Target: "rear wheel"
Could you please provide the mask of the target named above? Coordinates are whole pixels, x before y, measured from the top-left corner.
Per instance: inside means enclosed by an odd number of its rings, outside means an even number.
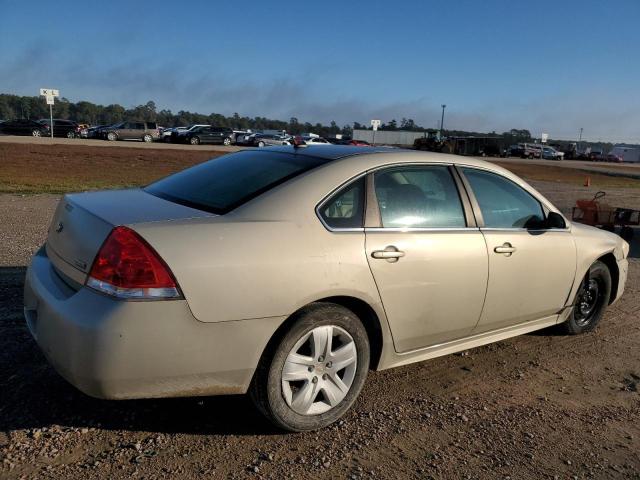
[[[325,427],[342,417],[356,399],[365,381],[369,366],[369,344],[366,330],[357,316],[349,310],[341,306],[328,303],[319,303],[308,306],[297,314],[291,327],[263,356],[254,377],[250,391],[251,396],[258,409],[278,427],[291,431],[306,431]]]
[[[143,140],[145,143],[149,143],[153,141],[153,139],[152,135],[148,134],[146,134],[143,136]]]
[[[228,146],[230,146],[232,142],[230,138],[229,137],[225,137],[223,141],[223,145]]]
[[[191,145],[199,145],[200,143],[200,139],[197,137],[192,137],[189,141]]]
[[[563,325],[565,332],[569,334],[578,334],[587,332],[595,329],[601,318],[609,302],[611,291],[611,276],[608,268],[604,263],[597,261],[592,265],[582,281],[578,290],[572,313],[569,319]]]
[[[73,131],[69,131],[66,136],[71,139],[75,138],[75,133]]]
[[[42,136],[42,132],[38,129],[34,129],[32,132],[32,136],[35,137],[40,137]]]
[[[117,139],[117,134],[114,132],[109,132],[107,135],[107,139],[110,141],[116,141]]]
[[[265,142],[261,141],[258,143],[258,147],[263,147],[265,146]]]

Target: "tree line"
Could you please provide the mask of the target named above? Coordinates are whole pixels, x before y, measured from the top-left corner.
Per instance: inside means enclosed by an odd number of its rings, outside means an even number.
[[[255,117],[242,116],[236,113],[229,117],[215,112],[208,115],[181,110],[175,113],[167,109],[158,110],[156,104],[152,101],[130,108],[126,108],[118,104],[102,105],[86,101],[72,102],[63,97],[56,100],[53,111],[55,118],[68,119],[81,123],[87,123],[91,125],[110,125],[126,120],[153,121],[164,127],[186,126],[192,124],[208,124],[242,130],[284,130],[293,135],[310,132],[326,137],[332,137],[338,134],[351,136],[354,129],[371,129],[371,126],[355,122],[351,125],[339,126],[334,120],[328,125],[317,123],[303,122],[292,116],[288,122],[259,116]],[[28,119],[49,118],[49,108],[42,96],[21,96],[9,94],[0,94],[0,120],[23,118]],[[525,129],[512,129],[501,133],[493,132],[487,133],[457,130],[444,130],[444,134],[450,136],[499,136],[506,145],[534,141],[530,131]],[[400,130],[420,132],[434,132],[438,130],[419,126],[412,118],[402,118],[399,123],[395,118],[380,125],[379,130]],[[590,142],[582,142],[586,146]]]

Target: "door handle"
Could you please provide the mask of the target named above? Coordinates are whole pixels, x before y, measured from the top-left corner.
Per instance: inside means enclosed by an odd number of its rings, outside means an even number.
[[[502,246],[498,246],[494,248],[494,253],[504,254],[507,256],[511,256],[517,249],[510,244],[509,242],[505,242]]]
[[[383,250],[376,250],[371,253],[372,257],[376,259],[385,259],[390,262],[397,262],[401,257],[405,256],[405,252],[399,250],[394,246],[388,246]]]

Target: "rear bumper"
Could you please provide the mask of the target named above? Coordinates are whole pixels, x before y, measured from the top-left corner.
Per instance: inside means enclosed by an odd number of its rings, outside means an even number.
[[[45,252],[42,248],[34,257],[27,273],[25,284],[25,317],[30,331],[51,364],[68,381],[86,394],[100,398],[116,399],[229,394],[246,392],[260,357],[269,339],[284,319],[280,317],[215,323],[204,323],[194,319],[185,300],[167,301],[123,301],[114,299],[84,287],[77,291],[67,286],[55,272]]]

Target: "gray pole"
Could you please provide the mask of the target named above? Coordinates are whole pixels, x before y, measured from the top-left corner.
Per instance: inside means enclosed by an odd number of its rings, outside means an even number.
[[[581,140],[582,138],[583,129],[581,126],[580,130],[578,146],[578,152],[580,149]]]
[[[443,130],[444,113],[445,111],[446,105],[444,104],[442,104],[442,112],[440,128],[440,138],[442,138]]]
[[[53,133],[53,123],[52,110],[52,106],[53,105],[49,104],[50,110],[50,132],[51,138],[52,140],[54,136]]]

